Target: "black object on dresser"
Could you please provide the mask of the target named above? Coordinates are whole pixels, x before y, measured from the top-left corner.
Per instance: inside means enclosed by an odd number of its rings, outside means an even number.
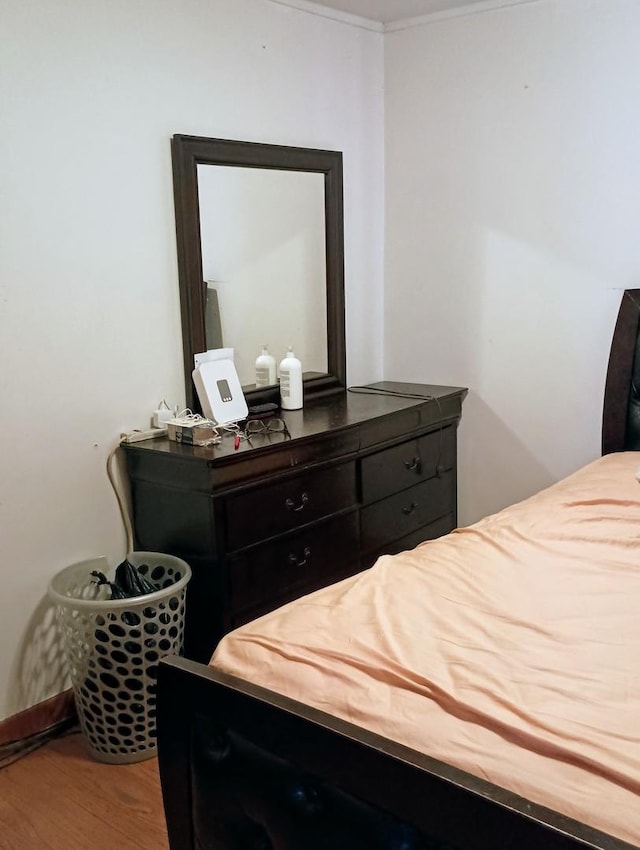
[[[448,532],[456,526],[456,432],[466,388],[390,382],[383,382],[312,400],[300,411],[281,411],[289,433],[254,434],[236,449],[231,435],[212,447],[185,446],[162,438],[124,445],[130,481],[136,548],[178,555],[190,564],[193,574],[188,591],[185,631],[185,655],[197,661],[208,661],[220,637],[228,631],[295,598],[371,566],[380,554],[397,552]]]

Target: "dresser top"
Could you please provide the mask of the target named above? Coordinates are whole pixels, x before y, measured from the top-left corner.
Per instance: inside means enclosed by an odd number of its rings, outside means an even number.
[[[127,452],[170,455],[187,460],[205,461],[211,466],[228,465],[286,449],[291,450],[310,442],[322,442],[348,439],[349,445],[343,448],[356,451],[429,426],[460,418],[462,401],[467,393],[466,388],[424,384],[403,383],[394,381],[381,381],[361,387],[351,387],[345,392],[311,400],[300,410],[278,410],[274,416],[285,421],[288,433],[275,433],[252,435],[250,441],[244,440],[235,449],[233,434],[224,435],[220,443],[209,446],[189,446],[161,437],[124,445]]]

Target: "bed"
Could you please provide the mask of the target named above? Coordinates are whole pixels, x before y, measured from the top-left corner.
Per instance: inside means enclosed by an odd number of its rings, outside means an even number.
[[[640,848],[640,642],[640,483],[640,417],[639,290],[626,290],[623,296],[611,348],[603,411],[602,457],[550,488],[475,525],[380,561],[370,570],[290,604],[225,636],[209,665],[169,657],[160,664],[158,700],[159,765],[171,849],[350,850],[488,850],[492,848]]]

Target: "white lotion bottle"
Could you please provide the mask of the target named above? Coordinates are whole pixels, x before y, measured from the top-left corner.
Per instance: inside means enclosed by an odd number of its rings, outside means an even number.
[[[300,360],[295,355],[290,346],[286,355],[279,364],[281,408],[289,410],[301,409],[303,406],[303,397],[302,366]]]
[[[276,367],[275,358],[270,354],[266,345],[262,347],[262,353],[256,358],[255,365],[255,385],[258,387],[270,386],[276,384]]]

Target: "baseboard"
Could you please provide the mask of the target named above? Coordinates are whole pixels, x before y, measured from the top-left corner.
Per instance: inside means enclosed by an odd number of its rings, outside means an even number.
[[[0,722],[0,745],[13,741],[22,740],[30,737],[66,720],[72,720],[77,716],[73,694],[73,690],[69,689],[10,717]]]

